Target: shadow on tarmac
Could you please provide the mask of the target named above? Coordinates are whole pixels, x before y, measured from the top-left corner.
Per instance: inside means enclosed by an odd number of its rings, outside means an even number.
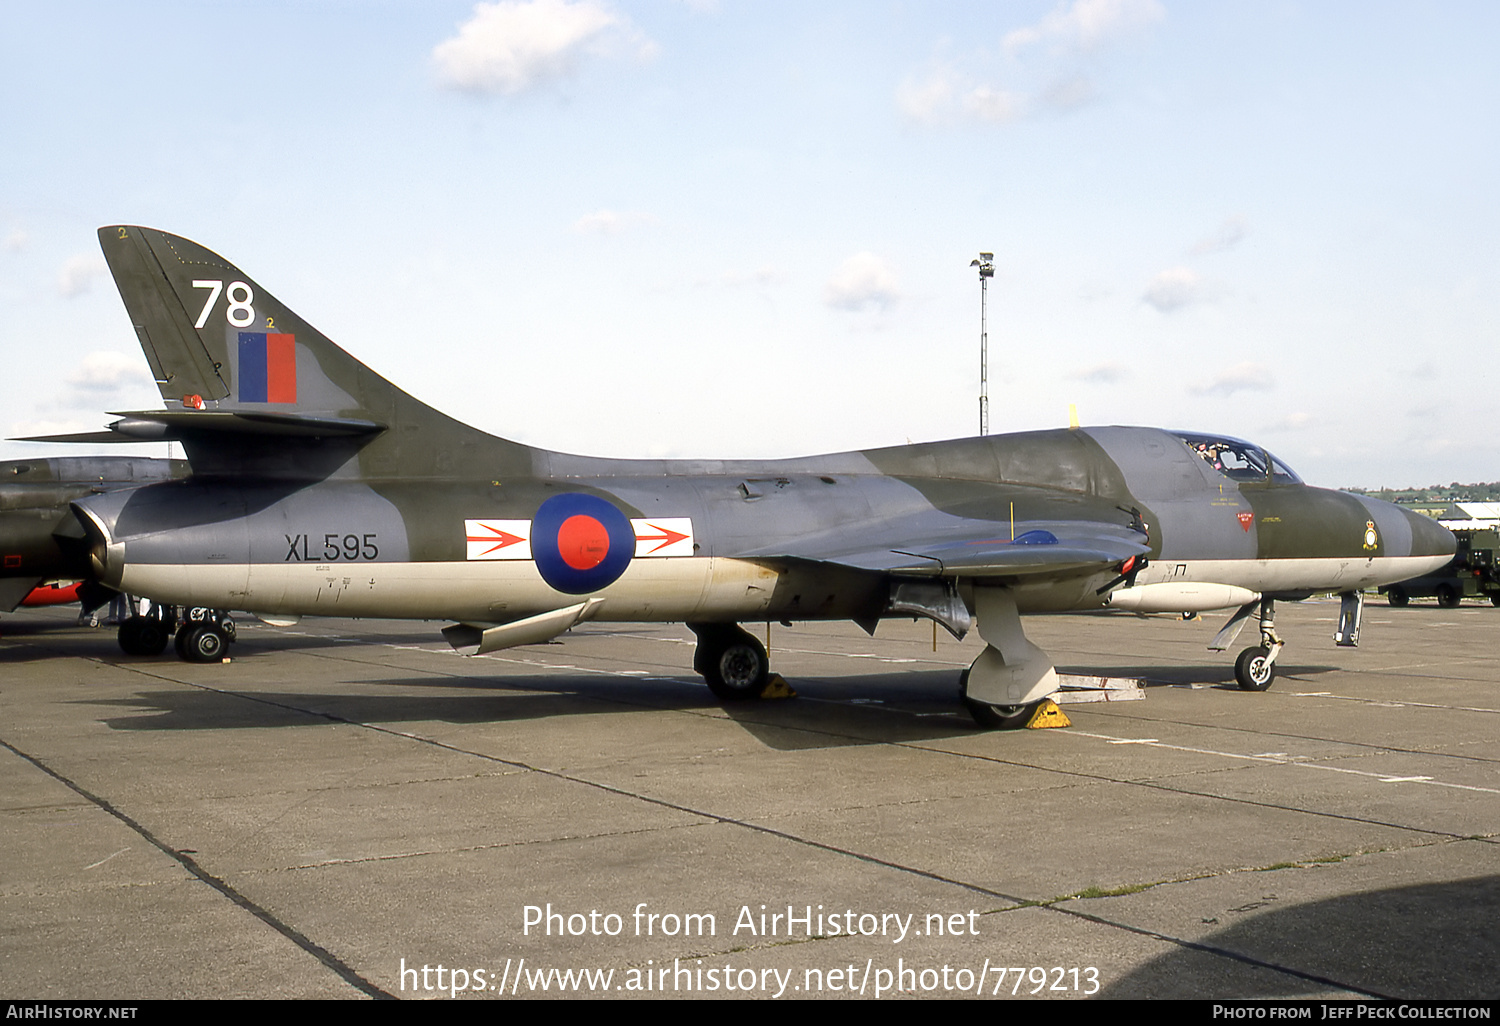
[[[936,740],[994,733],[976,726],[960,702],[955,670],[909,670],[854,676],[800,678],[791,682],[800,698],[721,704],[694,675],[646,678],[614,674],[529,674],[432,676],[341,681],[347,692],[266,690],[234,680],[216,680],[210,666],[199,679],[213,690],[190,686],[140,691],[127,698],[74,699],[82,704],[111,706],[123,711],[102,721],[113,730],[150,731],[238,729],[302,726],[335,722],[402,726],[427,722],[470,724],[538,721],[550,718],[657,710],[727,717],[770,749],[786,751]],[[1196,682],[1254,701],[1257,696],[1222,681],[1223,667],[1154,667],[1090,671],[1147,678],[1162,687]],[[1295,667],[1288,670],[1299,675],[1322,671],[1318,667]]]
[[[235,729],[306,726],[328,721],[391,725],[430,722],[481,724],[652,710],[688,712],[728,718],[774,750],[796,750],[945,738],[982,733],[957,702],[956,674],[944,671],[910,671],[879,675],[798,680],[795,685],[801,698],[722,704],[688,674],[680,679],[645,679],[617,676],[527,675],[523,676],[384,679],[349,684],[363,692],[340,693],[240,690],[233,681],[213,682],[214,691],[190,686],[139,691],[126,698],[80,699],[79,703],[123,710],[102,720],[110,729],[159,731]],[[437,690],[467,692],[462,694],[434,694]],[[418,693],[390,694],[395,689]]]
[[[1500,961],[1500,875],[1358,893],[1252,915],[1196,942],[1219,952],[1220,957],[1184,947],[1149,962],[1103,988],[1099,998],[1203,998],[1204,994],[1224,999],[1299,998],[1350,988],[1369,996],[1414,999],[1493,999],[1497,992],[1496,964]],[[1273,967],[1235,976],[1236,985],[1227,989],[1223,954]],[[1267,888],[1274,886],[1273,873],[1267,877]],[[1232,911],[1217,914],[1226,918],[1237,915]],[[1082,901],[1079,910],[1093,911]]]

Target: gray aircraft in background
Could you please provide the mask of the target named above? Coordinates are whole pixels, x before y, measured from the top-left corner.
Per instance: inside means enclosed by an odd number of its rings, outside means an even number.
[[[140,457],[42,457],[0,462],[0,612],[12,612],[40,585],[56,582],[85,582],[78,595],[86,612],[108,600],[115,594],[92,579],[87,543],[69,507],[71,501],[91,495],[187,477],[188,467],[185,461]]]
[[[1216,643],[1222,649],[1248,618],[1258,614],[1261,642],[1240,654],[1236,677],[1247,690],[1269,687],[1283,643],[1274,630],[1274,601],[1330,592],[1344,595],[1340,643],[1357,639],[1360,589],[1411,577],[1443,564],[1455,550],[1452,536],[1434,522],[1374,499],[1310,487],[1261,447],[1228,437],[1136,427],[1096,427],[998,435],[774,461],[618,460],[549,452],[481,432],[426,406],[360,364],[231,263],[190,240],[137,226],[110,226],[98,233],[106,258],[165,403],[163,410],[123,413],[94,439],[181,441],[191,466],[191,477],[72,500],[97,579],[108,587],[179,606],[244,610],[278,623],[306,614],[452,620],[444,634],[454,646],[481,653],[546,640],[583,621],[682,621],[698,636],[693,666],[724,701],[760,697],[769,675],[768,655],[740,622],[851,619],[872,633],[882,617],[929,617],[961,638],[974,625],[987,646],[962,676],[963,702],[982,725],[1018,726],[1059,684],[1052,660],[1025,637],[1020,613],[1111,608],[1140,611],[1237,610]],[[221,626],[191,624],[179,649],[190,658],[216,659],[226,640]]]

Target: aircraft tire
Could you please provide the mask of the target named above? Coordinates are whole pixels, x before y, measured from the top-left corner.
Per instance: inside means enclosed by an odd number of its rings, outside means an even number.
[[[965,668],[960,675],[960,697],[966,709],[977,724],[987,729],[1017,729],[1029,722],[1040,702],[1021,705],[998,706],[968,698],[967,686],[970,672],[970,668]]]
[[[1389,606],[1399,608],[1406,607],[1410,601],[1409,596],[1405,590],[1396,586],[1392,586],[1387,591],[1387,598]]]
[[[146,654],[141,647],[140,640],[141,629],[144,623],[144,619],[140,617],[131,617],[120,624],[117,633],[117,641],[122,651],[128,656],[137,656]]]
[[[139,635],[140,654],[146,656],[159,656],[165,651],[170,639],[166,626],[161,621],[150,618],[143,618],[143,623]]]
[[[180,655],[187,661],[204,663],[221,661],[227,647],[228,641],[224,634],[212,625],[200,624],[190,626],[178,632],[177,649]]]
[[[118,638],[120,646],[126,654],[134,656],[156,656],[165,651],[169,638],[165,625],[158,620],[149,617],[132,616],[119,627]]]
[[[1268,661],[1269,652],[1267,648],[1258,646],[1245,649],[1240,653],[1235,666],[1235,677],[1240,689],[1248,691],[1266,691],[1271,685],[1275,676],[1275,664]]]
[[[723,701],[741,701],[759,698],[769,678],[769,658],[763,646],[757,639],[742,630],[737,629],[719,638],[711,650],[703,652],[702,671],[707,685],[713,694]]]

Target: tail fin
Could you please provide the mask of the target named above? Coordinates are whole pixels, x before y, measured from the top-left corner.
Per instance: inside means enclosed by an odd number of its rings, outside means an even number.
[[[452,474],[526,474],[532,470],[531,449],[472,429],[417,401],[351,357],[232,264],[194,242],[150,228],[124,225],[99,229],[100,244],[168,410],[134,414],[115,426],[116,430],[181,439],[196,473],[298,473],[326,476],[358,455],[357,473],[370,477],[428,477]]]

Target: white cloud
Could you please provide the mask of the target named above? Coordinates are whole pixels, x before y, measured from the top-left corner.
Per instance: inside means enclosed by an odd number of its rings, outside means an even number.
[[[30,239],[27,233],[20,229],[13,229],[6,236],[1,246],[8,252],[21,252],[26,246]]]
[[[1091,51],[1124,34],[1163,19],[1166,11],[1158,0],[1074,0],[1060,6],[1036,24],[1012,31],[1003,38],[1002,45],[1007,54],[1014,56],[1031,47],[1046,43],[1056,49]]]
[[[475,5],[473,16],[459,27],[457,35],[437,45],[432,52],[442,82],[456,89],[477,93],[517,94],[540,85],[570,76],[584,54],[607,55],[624,50],[647,59],[656,49],[628,19],[598,0],[503,0]]]
[[[1227,396],[1239,391],[1265,391],[1274,387],[1274,377],[1269,369],[1263,365],[1247,362],[1242,362],[1226,369],[1210,381],[1192,389],[1196,394]]]
[[[964,61],[945,58],[923,73],[905,76],[896,88],[896,106],[905,119],[920,124],[942,125],[962,121],[1001,125],[1040,115],[1069,113],[1093,102],[1098,93],[1092,80],[1073,66],[1090,61],[1090,54],[1125,34],[1165,18],[1165,10],[1157,0],[1073,0],[1058,7],[1038,23],[1008,32],[1001,43],[1008,60],[998,69],[993,58],[977,52]],[[1027,80],[1025,87],[1011,88],[991,84],[998,73]],[[1023,53],[1046,44],[1040,59],[1025,66],[1019,59]],[[984,67],[982,71],[965,73],[958,66],[963,63]]]
[[[1118,363],[1108,362],[1078,369],[1067,376],[1071,379],[1096,384],[1115,384],[1121,382],[1129,376],[1129,369]]]
[[[964,99],[964,110],[978,120],[992,124],[1004,124],[1019,120],[1023,115],[1024,98],[1013,93],[994,90],[986,86],[979,86],[970,91]]]
[[[1318,418],[1311,414],[1304,412],[1293,412],[1268,427],[1267,431],[1284,432],[1302,432],[1319,425]]]
[[[1193,255],[1203,255],[1228,250],[1239,244],[1248,234],[1247,222],[1243,216],[1235,216],[1225,220],[1214,232],[1198,241],[1192,248]]]
[[[619,212],[602,209],[592,214],[586,215],[573,223],[572,230],[580,234],[615,235],[636,225],[649,223],[654,220],[649,214],[638,212]]]
[[[788,275],[772,264],[765,264],[751,271],[728,271],[713,279],[703,279],[698,282],[699,286],[712,285],[727,288],[758,287],[762,288],[782,284],[788,280]]]
[[[1154,278],[1142,296],[1144,301],[1161,312],[1168,313],[1185,307],[1203,298],[1203,285],[1201,277],[1191,269],[1184,267],[1176,267],[1163,271]]]
[[[65,262],[58,275],[57,283],[59,294],[66,298],[73,298],[87,292],[95,278],[105,273],[107,268],[102,256],[95,254],[81,254],[70,258]]]
[[[921,76],[906,76],[898,85],[895,98],[898,110],[906,120],[918,124],[942,126],[962,119],[990,124],[1008,124],[1026,116],[1028,98],[1023,94],[997,89],[966,78],[949,65],[936,65]]]
[[[1068,112],[1085,106],[1096,98],[1097,92],[1092,82],[1080,74],[1055,81],[1040,93],[1038,99],[1044,106],[1058,112]]]
[[[835,308],[856,311],[872,306],[883,310],[897,303],[900,297],[894,273],[883,260],[869,252],[862,252],[847,259],[825,285],[825,303]]]
[[[946,119],[952,105],[956,84],[956,75],[950,67],[936,66],[921,77],[908,75],[898,84],[895,97],[898,110],[907,119],[914,122],[926,124],[939,122]]]
[[[114,351],[95,351],[86,355],[65,381],[74,388],[89,393],[112,393],[128,387],[149,382],[144,359],[140,354],[128,355]]]

